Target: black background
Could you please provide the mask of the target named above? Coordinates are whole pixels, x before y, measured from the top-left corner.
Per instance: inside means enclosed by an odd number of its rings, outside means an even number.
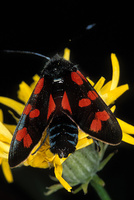
[[[115,4],[112,9],[111,5],[107,6],[103,12],[100,7],[92,6],[89,1],[87,4],[80,2],[65,1],[57,3],[56,2],[46,1],[43,5],[31,4],[28,8],[28,4],[1,6],[0,29],[0,50],[25,50],[38,52],[50,57],[57,53],[63,55],[64,48],[67,47],[71,49],[71,61],[79,64],[84,72],[92,79],[96,82],[102,75],[110,81],[112,71],[111,70],[110,52],[116,53],[120,63],[121,75],[119,84],[129,83],[130,89],[116,102],[117,108],[116,115],[120,118],[134,125],[134,119],[133,115],[134,109],[133,105],[134,97],[134,90],[133,71],[134,63],[133,59],[134,55],[134,37],[133,15],[130,9],[115,9]],[[84,196],[82,192],[76,195],[70,194],[64,190],[60,191],[49,197],[44,196],[45,187],[52,184],[48,176],[50,170],[41,170],[28,167],[21,167],[13,170],[15,180],[13,184],[7,184],[1,170],[0,177],[0,199],[22,199],[26,198],[33,199],[79,199],[99,199],[90,185],[88,194]],[[106,183],[106,188],[112,199],[128,199],[133,196],[134,161],[133,163],[134,147],[124,143],[118,147],[118,152],[99,175]],[[30,84],[35,73],[39,74],[45,62],[42,58],[29,55],[7,54],[0,52],[0,95],[6,96],[17,99],[16,91],[18,90],[18,84],[23,80]],[[87,25],[95,23],[97,25],[90,30],[86,30]],[[113,152],[116,148],[110,147],[108,152]],[[4,118],[9,122],[8,115]]]

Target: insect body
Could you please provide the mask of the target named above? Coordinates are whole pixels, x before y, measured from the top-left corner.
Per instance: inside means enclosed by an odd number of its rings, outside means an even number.
[[[91,137],[95,139],[99,140],[112,145],[116,145],[120,143],[122,137],[122,133],[119,125],[115,117],[108,107],[96,92],[87,80],[79,70],[77,66],[70,62],[65,60],[57,55],[50,59],[47,63],[44,68],[42,72],[39,80],[28,102],[27,103],[18,123],[11,143],[9,155],[9,163],[11,167],[18,165],[27,158],[32,150],[40,140],[45,130],[47,131],[47,137],[49,134],[50,148],[53,154],[58,154],[60,158],[69,156],[67,154],[74,152],[76,145],[78,141],[78,129],[80,129],[87,133]]]

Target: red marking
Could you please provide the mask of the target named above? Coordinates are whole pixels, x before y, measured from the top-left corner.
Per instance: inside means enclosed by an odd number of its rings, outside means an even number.
[[[101,130],[102,126],[101,121],[107,121],[110,117],[108,113],[104,110],[105,111],[100,111],[96,113],[95,112],[95,117],[91,124],[90,129],[93,131],[97,132]]]
[[[41,78],[38,82],[35,88],[34,93],[35,94],[39,94],[41,91],[44,85],[44,78]]]
[[[29,104],[27,105],[26,106],[24,110],[23,113],[24,114],[28,115],[31,110],[32,106]]]
[[[78,70],[77,69],[77,73],[81,76],[81,78],[87,82],[87,80],[82,73]]]
[[[31,111],[29,115],[30,118],[34,118],[39,116],[40,115],[40,111],[37,109],[35,109]]]
[[[88,96],[91,100],[95,100],[98,96],[98,94],[94,91],[89,91],[87,95],[88,95]]]
[[[16,137],[16,140],[19,141],[20,141],[24,138],[27,133],[27,128],[26,127],[22,128],[24,129],[18,130]]]
[[[101,120],[100,120],[96,118],[92,121],[90,128],[92,131],[96,132],[100,131],[102,127]]]
[[[72,112],[69,102],[66,92],[65,90],[63,97],[62,102],[62,104],[61,102],[62,107],[64,110],[68,110],[70,113],[71,115],[72,113]]]
[[[47,119],[48,120],[50,116],[53,112],[54,112],[56,107],[55,103],[51,94],[50,95],[48,108]]]
[[[90,105],[91,103],[90,99],[84,98],[80,100],[79,103],[79,107],[86,107]]]
[[[23,140],[23,143],[25,148],[29,148],[31,146],[32,142],[32,140],[29,134],[26,134]]]
[[[78,85],[82,85],[83,83],[83,81],[80,75],[78,74],[76,73],[78,72],[71,72],[71,77],[72,81],[73,81]]]
[[[22,141],[23,140],[24,147],[29,148],[31,146],[32,142],[32,140],[30,136],[27,132],[27,128],[25,126],[23,129],[19,130],[18,131],[16,135],[16,140],[18,141]]]
[[[95,118],[97,118],[102,121],[107,121],[110,117],[108,113],[104,110],[105,111],[98,112],[95,114]]]
[[[35,109],[31,111],[32,107],[29,103],[25,108],[23,112],[23,114],[24,114],[28,115],[29,113],[29,117],[32,118],[38,117],[40,115],[40,111],[37,109]]]

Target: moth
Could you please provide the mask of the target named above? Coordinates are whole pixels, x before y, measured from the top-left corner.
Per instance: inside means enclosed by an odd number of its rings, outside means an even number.
[[[21,116],[13,136],[10,147],[9,156],[9,163],[11,167],[15,167],[24,161],[41,139],[45,130],[46,132],[44,143],[49,134],[50,149],[53,154],[58,154],[60,158],[66,157],[75,151],[78,140],[78,130],[80,129],[86,133],[92,138],[112,145],[117,145],[121,142],[122,136],[122,131],[114,115],[85,77],[80,71],[78,66],[73,64],[73,63],[62,58],[57,54],[46,63],[42,71],[38,82],[34,89],[32,94],[27,103]]]

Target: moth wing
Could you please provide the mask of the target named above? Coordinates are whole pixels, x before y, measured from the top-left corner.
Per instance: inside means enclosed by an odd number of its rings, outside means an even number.
[[[9,154],[9,163],[11,167],[17,166],[18,165],[27,158],[32,150],[37,144],[40,140],[44,131],[49,123],[52,117],[52,114],[54,110],[54,104],[52,109],[50,105],[49,104],[50,100],[50,96],[51,84],[42,77],[37,84],[28,102],[25,107],[23,112],[21,116],[15,131],[11,142]],[[48,113],[49,111],[49,115],[48,117]]]
[[[76,122],[80,129],[89,134],[92,138],[108,143],[112,145],[116,145],[120,143],[121,141],[122,136],[122,132],[120,127],[114,115],[111,111],[110,109],[104,102],[91,85],[79,70],[75,72],[71,72],[70,76],[66,76],[65,78],[65,82],[66,84],[65,89],[69,106],[65,106],[64,102],[63,110],[72,120]],[[63,100],[65,99],[64,97]]]

